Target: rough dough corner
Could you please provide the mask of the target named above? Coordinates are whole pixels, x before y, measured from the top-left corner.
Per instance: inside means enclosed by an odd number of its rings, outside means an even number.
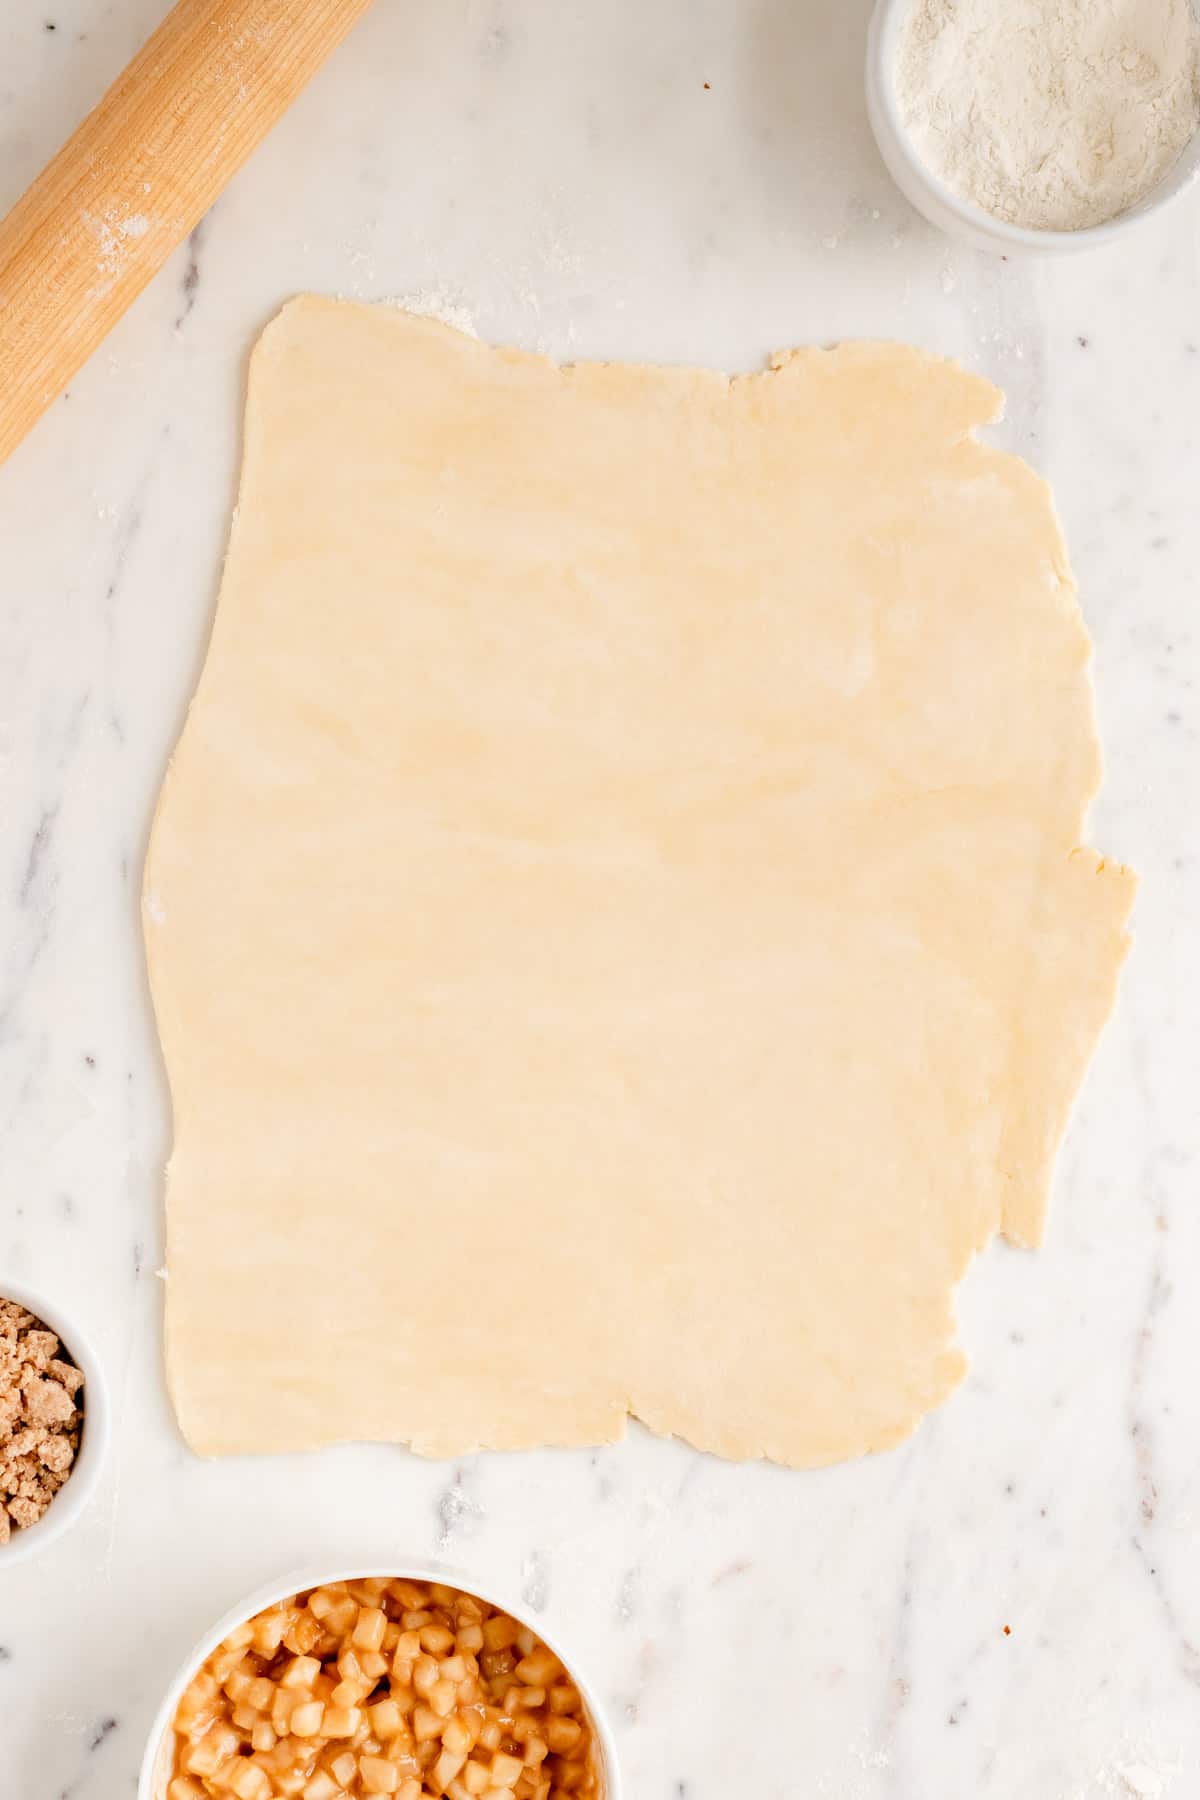
[[[285,1449],[352,1437],[403,1440],[428,1453],[611,1440],[630,1415],[720,1454],[815,1466],[895,1443],[961,1378],[953,1293],[970,1259],[997,1231],[1036,1244],[1068,1111],[1114,997],[1134,879],[1080,845],[1099,770],[1086,637],[1049,489],[1029,468],[974,436],[997,412],[997,391],[953,364],[890,344],[800,351],[747,378],[683,369],[551,364],[388,309],[301,299],[267,328],[252,361],[241,493],[207,663],[161,799],[148,862],[144,928],[176,1125],[168,1188],[168,1362],[183,1431],[203,1453]]]

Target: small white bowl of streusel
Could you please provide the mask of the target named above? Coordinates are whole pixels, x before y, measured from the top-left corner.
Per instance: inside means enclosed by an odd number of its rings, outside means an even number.
[[[80,1516],[94,1491],[107,1448],[109,1425],[107,1393],[99,1362],[85,1334],[50,1299],[0,1274],[0,1569],[45,1549]]]

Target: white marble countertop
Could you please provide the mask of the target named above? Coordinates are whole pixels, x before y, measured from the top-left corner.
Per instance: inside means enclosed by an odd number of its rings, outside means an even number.
[[[1200,194],[1117,250],[1059,263],[1007,264],[957,250],[918,221],[890,185],[870,142],[859,92],[867,0],[611,0],[587,8],[535,0],[381,0],[0,478],[0,1270],[55,1291],[93,1326],[113,1381],[118,1438],[102,1492],[84,1522],[43,1558],[0,1572],[0,1793],[8,1800],[114,1800],[130,1792],[160,1687],[194,1635],[241,1593],[302,1558],[438,1554],[518,1589],[585,1655],[612,1710],[636,1800],[958,1800],[1200,1795],[1200,1209],[1196,1206],[1200,997],[1196,569],[1200,562]],[[169,1117],[142,969],[137,896],[150,807],[206,641],[235,474],[243,371],[253,335],[286,296],[305,288],[461,309],[485,336],[578,357],[615,355],[752,367],[775,346],[856,335],[902,337],[966,358],[1009,391],[1001,435],[1054,479],[1097,648],[1096,673],[1109,770],[1092,841],[1143,872],[1135,954],[1062,1159],[1047,1249],[1033,1257],[996,1245],[969,1276],[960,1306],[974,1371],[963,1391],[900,1452],[815,1475],[726,1466],[640,1432],[603,1453],[480,1457],[449,1468],[362,1446],[302,1459],[199,1463],[176,1436],[160,1368],[161,1182]],[[21,0],[0,21],[0,211],[12,201],[165,11],[165,0]]]

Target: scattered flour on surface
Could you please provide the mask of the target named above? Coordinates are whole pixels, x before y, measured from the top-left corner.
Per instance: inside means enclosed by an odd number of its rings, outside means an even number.
[[[1124,1737],[1117,1747],[1099,1763],[1092,1766],[1091,1772],[1059,1796],[1057,1800],[1168,1800],[1179,1793],[1177,1778],[1182,1771],[1179,1758],[1167,1759],[1161,1751]]]
[[[1140,1763],[1117,1768],[1116,1773],[1129,1794],[1140,1800],[1158,1800],[1168,1792],[1163,1774]]]

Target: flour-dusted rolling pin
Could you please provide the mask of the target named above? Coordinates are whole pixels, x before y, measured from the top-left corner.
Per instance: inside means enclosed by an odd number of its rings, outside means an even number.
[[[371,0],[180,0],[132,63],[0,225],[0,461],[4,460],[68,382],[179,243],[190,233],[225,185],[368,6]]]

